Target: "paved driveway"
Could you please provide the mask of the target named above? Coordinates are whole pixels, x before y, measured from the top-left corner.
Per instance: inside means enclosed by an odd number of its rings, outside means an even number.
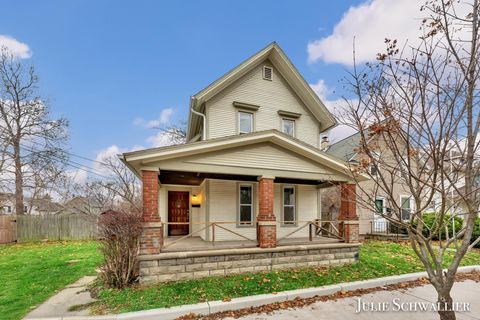
[[[427,320],[440,318],[436,312],[426,311],[409,312],[403,311],[390,311],[378,312],[364,311],[356,314],[359,298],[363,302],[370,303],[374,303],[389,302],[388,309],[398,309],[398,304],[403,304],[404,308],[409,306],[404,303],[413,302],[422,302],[427,303],[436,301],[436,293],[434,289],[430,284],[425,286],[395,291],[380,291],[365,295],[360,297],[343,298],[336,301],[318,302],[306,307],[299,309],[293,309],[277,311],[271,314],[250,315],[242,318],[242,320],[279,319],[289,319],[316,320],[323,319],[327,320],[346,319],[369,319],[367,320],[386,319],[391,320],[416,319]],[[463,282],[459,282],[455,284],[452,290],[453,301],[470,303],[470,312],[457,312],[457,319],[480,319],[480,283],[469,280]],[[393,305],[396,298],[397,305]]]

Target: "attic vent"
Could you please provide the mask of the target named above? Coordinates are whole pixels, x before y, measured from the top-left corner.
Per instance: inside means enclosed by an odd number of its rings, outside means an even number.
[[[263,79],[268,80],[270,80],[270,82],[273,78],[273,69],[271,67],[265,66],[264,65],[263,72]]]

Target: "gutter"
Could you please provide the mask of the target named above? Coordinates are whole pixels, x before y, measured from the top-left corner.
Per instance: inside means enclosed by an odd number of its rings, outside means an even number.
[[[201,140],[205,140],[206,138],[206,116],[202,113],[195,110],[194,109],[193,105],[190,109],[191,113],[192,113],[198,116],[202,117],[203,122],[202,123],[202,135]]]

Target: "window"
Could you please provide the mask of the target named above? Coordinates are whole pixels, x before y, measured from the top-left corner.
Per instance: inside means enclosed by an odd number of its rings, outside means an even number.
[[[383,214],[384,212],[384,199],[376,199],[375,201],[375,205],[376,213],[379,214]]]
[[[378,172],[378,168],[377,165],[370,165],[370,175],[372,176],[376,176]]]
[[[295,127],[295,121],[290,119],[282,119],[282,132],[290,136],[294,137]]]
[[[296,223],[296,204],[295,187],[293,186],[284,186],[283,189],[283,213],[282,217],[284,226],[285,225],[295,225]]]
[[[252,225],[254,216],[253,211],[253,185],[240,185],[239,188],[239,225]]]
[[[245,133],[249,133],[253,131],[253,114],[251,113],[245,112],[241,112],[240,110],[239,115],[239,132],[240,134]]]
[[[410,219],[411,209],[411,200],[410,202],[411,197],[409,196],[400,196],[401,214],[401,219],[404,220],[408,220]]]
[[[12,212],[12,207],[11,206],[7,206],[7,212],[10,213]]]
[[[270,82],[273,78],[273,69],[271,67],[265,66],[264,65],[263,72],[263,79],[268,80],[270,80]]]

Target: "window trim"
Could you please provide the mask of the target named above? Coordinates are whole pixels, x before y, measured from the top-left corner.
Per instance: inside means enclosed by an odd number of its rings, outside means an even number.
[[[237,201],[236,205],[237,209],[237,220],[236,218],[237,224],[236,222],[237,227],[244,228],[253,228],[257,226],[255,226],[256,212],[256,190],[255,185],[254,183],[240,182],[237,185],[236,195]],[[246,186],[251,187],[252,196],[251,211],[251,223],[249,224],[243,224],[239,222],[241,222],[240,217],[241,210],[240,209],[241,205],[240,200],[240,191],[241,187],[243,187]]]
[[[386,199],[383,197],[376,197],[375,200],[375,210],[374,215],[379,216],[383,218],[383,216],[381,215],[385,215],[387,211],[386,204]],[[376,201],[382,201],[382,212],[380,213],[378,212],[376,204]]]
[[[402,221],[409,221],[411,216],[412,216],[413,206],[412,196],[411,195],[401,194],[402,195],[399,195],[400,204],[399,202],[400,213],[400,217]],[[409,210],[410,208],[409,218],[407,219],[403,219],[402,199],[406,199],[404,198],[408,198],[409,202]]]
[[[286,117],[282,117],[281,120],[281,132],[288,135],[294,138],[296,137],[296,123],[295,119],[290,118]],[[293,123],[293,135],[290,135],[285,132],[284,131],[284,123],[285,121],[289,121]]]
[[[240,109],[237,112],[237,134],[246,134],[250,133],[255,132],[255,116],[254,112],[246,110]],[[240,131],[241,125],[240,126],[241,117],[241,113],[247,114],[251,115],[251,131],[249,132],[242,132]]]
[[[298,217],[297,213],[298,203],[298,199],[297,186],[295,185],[282,185],[281,188],[281,226],[284,227],[297,227],[298,225]],[[293,204],[294,212],[294,218],[293,223],[285,223],[284,209],[286,205],[285,206],[285,201],[284,192],[285,188],[293,188],[294,192],[294,206]],[[290,206],[292,205],[288,205],[286,206]]]

